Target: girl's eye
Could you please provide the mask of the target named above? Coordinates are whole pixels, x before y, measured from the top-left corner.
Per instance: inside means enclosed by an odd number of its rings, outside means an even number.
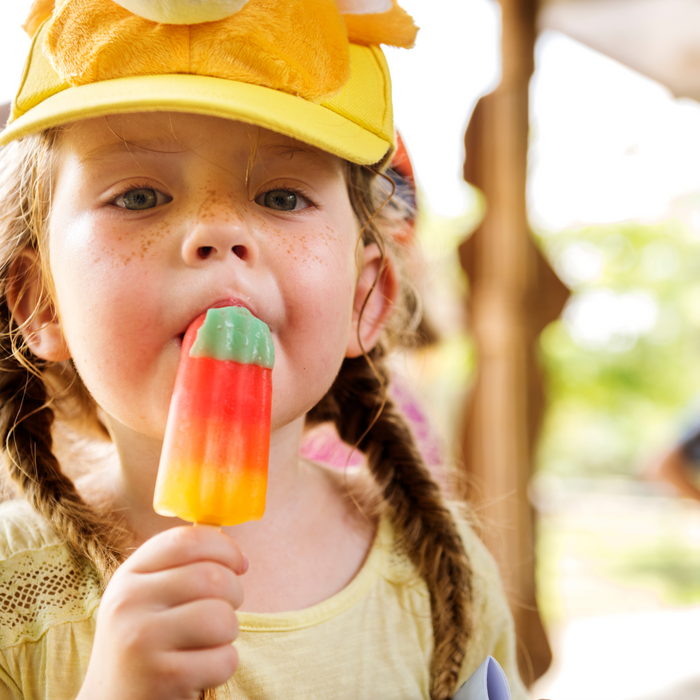
[[[130,210],[145,210],[153,208],[161,204],[171,201],[171,198],[151,188],[137,188],[129,191],[121,195],[114,200],[114,204],[118,207]]]
[[[304,209],[310,206],[308,201],[301,195],[289,190],[283,189],[275,189],[262,194],[257,197],[255,201],[262,206],[279,211],[292,211]]]

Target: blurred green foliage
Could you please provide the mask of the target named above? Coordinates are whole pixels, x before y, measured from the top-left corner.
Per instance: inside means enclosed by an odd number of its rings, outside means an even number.
[[[643,585],[659,593],[662,600],[669,605],[700,605],[700,572],[697,565],[698,549],[688,546],[684,541],[674,536],[656,547],[644,546],[634,549],[626,549],[619,555],[615,564],[611,564],[606,573],[611,579],[620,581],[625,584],[638,586]]]
[[[614,500],[593,491],[577,500],[571,498],[555,512],[541,514],[538,521],[537,558],[538,599],[541,612],[549,626],[569,619],[596,615],[617,614],[668,605],[696,605],[700,603],[700,570],[697,564],[700,553],[700,510],[683,508],[681,503],[651,498]]]
[[[632,476],[680,431],[680,413],[700,394],[700,237],[687,225],[674,219],[653,225],[634,223],[590,227],[536,237],[555,269],[573,291],[562,317],[544,330],[540,342],[540,354],[549,402],[538,453],[539,470],[562,476]],[[700,424],[700,402],[697,417]]]

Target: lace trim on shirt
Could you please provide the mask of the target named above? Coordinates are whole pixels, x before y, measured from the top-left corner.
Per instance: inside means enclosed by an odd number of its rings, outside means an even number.
[[[94,568],[86,561],[83,566],[75,562],[64,545],[51,545],[38,550],[20,552],[0,564],[0,647],[7,647],[21,642],[36,641],[52,627],[63,623],[83,620],[90,617],[100,601],[100,579]]]

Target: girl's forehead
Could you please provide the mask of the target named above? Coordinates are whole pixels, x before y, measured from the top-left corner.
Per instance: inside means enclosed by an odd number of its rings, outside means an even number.
[[[342,170],[342,159],[305,143],[261,127],[217,117],[184,113],[155,112],[150,113],[120,114],[74,122],[63,129],[59,141],[59,148],[69,151],[83,161],[98,161],[122,153],[134,154],[134,152],[171,154],[204,151],[213,147],[219,151],[260,161],[279,158],[323,164],[338,172]]]

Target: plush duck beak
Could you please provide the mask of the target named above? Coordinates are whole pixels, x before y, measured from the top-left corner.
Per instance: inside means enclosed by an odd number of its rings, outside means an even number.
[[[366,14],[383,13],[389,11],[392,7],[392,0],[336,0],[336,3],[341,13]]]
[[[117,4],[144,19],[164,24],[187,25],[218,21],[237,13],[245,6],[248,0],[114,0]],[[22,26],[30,37],[33,37],[39,27],[51,14],[56,4],[56,0],[33,0],[27,19]],[[379,2],[391,4],[391,0],[345,0],[352,5],[358,2],[362,4]]]
[[[195,24],[220,20],[230,16],[240,11],[249,0],[114,0],[120,5],[134,14],[149,20],[165,24]],[[392,0],[337,0],[336,3],[340,12],[361,15],[383,13],[392,10]]]

